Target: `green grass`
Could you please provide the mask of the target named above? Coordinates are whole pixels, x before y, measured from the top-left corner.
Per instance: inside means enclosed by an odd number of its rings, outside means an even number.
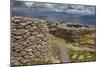
[[[61,38],[54,35],[49,35],[51,40],[52,40],[52,42],[51,46],[54,51],[55,55],[58,56],[59,60],[60,59],[59,55],[60,57],[60,49],[58,45],[56,44],[59,44],[55,41],[65,42],[66,44],[70,43],[74,46],[76,46],[82,48],[80,47],[84,48],[82,47],[93,48],[94,49],[95,48],[95,44],[93,45],[87,43],[86,41],[90,40],[91,39],[95,39],[95,37],[92,37],[92,34],[87,35],[86,33],[86,35],[82,35],[79,40],[74,41],[70,39],[69,40],[63,39],[61,36]],[[89,61],[95,61],[96,59],[96,57],[95,52],[85,51],[79,51],[71,49],[70,48],[68,52],[69,56],[69,57],[72,62],[76,62]],[[83,44],[80,42],[85,42]],[[78,44],[75,44],[76,43]]]
[[[52,44],[51,46],[55,55],[57,59],[60,59],[60,49],[58,45]]]
[[[36,61],[32,60],[32,61],[24,63],[23,65],[28,65],[39,64],[51,64],[53,62],[51,60],[45,61]]]
[[[81,35],[79,39],[75,39],[67,38],[63,35],[65,35],[65,33],[61,35],[59,35],[51,34],[53,35],[57,38],[60,38],[58,39],[57,40],[61,39],[60,40],[60,42],[62,38],[63,41],[66,41],[66,44],[70,43],[74,46],[83,47],[94,48],[95,50],[95,44],[86,43],[90,40],[94,40],[95,42],[95,34],[87,34]],[[68,34],[70,34],[69,32]],[[66,35],[67,35],[67,34],[66,33]],[[78,44],[75,44],[76,43]]]
[[[92,48],[95,49],[95,44],[91,44],[87,42],[90,40],[95,40],[95,36],[93,37],[92,35],[94,34],[84,34],[86,35],[81,35],[80,39],[74,40],[68,39],[70,40],[66,40],[67,43],[71,43],[73,46],[82,47]]]
[[[60,40],[60,38],[56,38],[55,36],[51,35],[49,35],[50,41],[51,39],[51,44],[50,44],[53,51],[55,57],[60,60],[60,48],[57,42],[56,41],[56,40]]]
[[[40,60],[36,61],[36,58],[35,60],[31,60],[23,63],[23,61],[21,64],[17,65],[11,64],[12,66],[10,67],[14,67],[19,66],[17,67],[25,65],[23,66],[27,65],[25,66],[29,65],[33,65],[36,64],[34,65],[39,64],[52,64],[52,62],[49,58],[48,61]]]
[[[82,51],[78,51],[71,49],[69,49],[69,52],[68,52],[70,60],[73,62],[78,62],[85,61],[83,62],[88,61],[95,61],[96,59],[96,53],[94,52]]]

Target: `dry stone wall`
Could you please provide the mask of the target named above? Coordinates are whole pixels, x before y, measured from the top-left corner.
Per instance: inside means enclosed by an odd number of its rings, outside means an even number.
[[[51,63],[50,57],[51,53],[49,48],[48,35],[48,28],[46,24],[46,21],[45,20],[41,20],[32,18],[23,17],[17,16],[15,16],[11,18],[12,22],[11,20],[11,65],[25,65],[40,64]]]
[[[67,39],[79,39],[81,35],[88,34],[95,33],[95,26],[89,25],[75,24],[69,23],[71,24],[67,23],[60,23],[55,25],[51,24],[51,28],[50,31],[51,33],[56,35],[59,36],[63,37]]]

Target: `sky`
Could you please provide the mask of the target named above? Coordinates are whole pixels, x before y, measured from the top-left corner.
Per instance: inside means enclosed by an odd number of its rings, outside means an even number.
[[[28,12],[30,8],[31,10],[32,11],[37,13],[41,11],[42,12],[64,12],[70,14],[74,14],[87,15],[95,15],[95,8],[97,7],[90,5],[85,5],[71,4],[64,4],[50,3],[36,2],[28,1],[30,2],[26,1],[21,1],[11,0],[14,2],[11,2],[12,11],[13,10],[19,11],[23,11],[23,10],[27,12]]]

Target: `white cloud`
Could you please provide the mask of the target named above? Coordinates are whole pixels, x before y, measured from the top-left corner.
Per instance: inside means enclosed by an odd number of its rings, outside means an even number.
[[[47,3],[48,4],[43,5],[50,8],[54,8],[55,7],[51,4]]]
[[[23,2],[27,7],[31,7],[34,3],[35,2],[25,2],[27,1]]]

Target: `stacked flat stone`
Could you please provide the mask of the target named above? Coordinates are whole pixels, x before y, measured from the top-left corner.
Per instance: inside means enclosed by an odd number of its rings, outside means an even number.
[[[40,64],[51,63],[50,60],[50,56],[51,54],[49,49],[48,34],[48,28],[46,24],[46,21],[45,20],[41,20],[32,18],[23,17],[17,16],[15,16],[11,18],[12,22],[11,23],[11,64],[12,66],[19,65],[27,65]]]
[[[71,24],[67,23],[60,23],[56,25],[53,25],[52,23],[52,27],[50,28],[53,28],[49,31],[52,31],[50,32],[59,36],[62,36],[68,39],[70,38],[71,39],[79,39],[81,35],[88,34],[95,33],[95,26],[89,25],[75,24],[69,23]],[[55,27],[54,28],[54,26],[55,26]]]

